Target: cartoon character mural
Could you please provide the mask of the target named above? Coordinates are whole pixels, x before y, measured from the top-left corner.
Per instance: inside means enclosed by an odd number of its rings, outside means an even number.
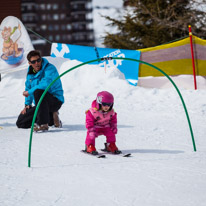
[[[3,54],[2,53],[1,57],[6,63],[11,64],[16,64],[20,62],[23,56],[23,48],[20,48],[20,44],[22,47],[23,43],[22,42],[18,42],[22,34],[20,24],[17,25],[19,26],[14,26],[13,28],[10,26],[6,27],[5,25],[1,33],[3,40],[3,46],[2,50]]]
[[[27,31],[21,21],[17,18],[13,16],[9,16],[5,18],[4,18],[0,25],[0,73],[6,73],[15,71],[28,68],[28,62],[26,58],[27,54],[32,50],[34,49],[30,38]]]

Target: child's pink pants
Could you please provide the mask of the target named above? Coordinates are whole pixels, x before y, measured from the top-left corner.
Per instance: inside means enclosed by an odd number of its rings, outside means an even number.
[[[86,145],[90,145],[91,144],[95,146],[95,138],[97,138],[99,135],[103,135],[106,136],[106,142],[108,143],[112,143],[116,142],[116,138],[115,135],[110,128],[111,127],[108,127],[104,128],[96,128],[96,137],[94,138],[95,137],[91,137],[89,134],[89,131],[87,131],[87,134],[85,142]]]

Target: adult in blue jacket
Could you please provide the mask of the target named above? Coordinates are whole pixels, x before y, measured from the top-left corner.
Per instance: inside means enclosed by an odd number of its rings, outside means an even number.
[[[25,107],[21,112],[16,123],[17,127],[22,128],[30,128],[32,123],[34,112],[37,104],[43,93],[50,83],[59,76],[58,72],[56,68],[53,64],[49,63],[47,59],[42,58],[39,51],[33,50],[28,53],[27,58],[29,65],[27,76],[25,84],[25,90],[22,95],[25,96]],[[58,111],[61,107],[64,102],[63,90],[61,81],[59,78],[49,89],[43,99],[41,103],[37,114],[36,121],[34,127],[34,131],[43,131],[48,130],[49,126],[61,127],[61,122],[58,115]],[[32,106],[32,102],[34,105],[36,106]]]

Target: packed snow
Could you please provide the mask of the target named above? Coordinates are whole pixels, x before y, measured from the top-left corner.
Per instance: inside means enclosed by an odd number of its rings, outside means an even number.
[[[33,133],[31,156],[31,167],[28,167],[28,158],[30,134],[30,129],[18,129],[15,124],[18,116],[24,105],[24,99],[23,95],[26,70],[19,71],[2,75],[2,80],[0,84],[0,98],[1,102],[0,121],[0,206],[63,206],[67,205],[78,206],[106,206],[130,206],[134,205],[149,206],[204,206],[206,201],[205,193],[206,189],[206,94],[205,78],[197,77],[198,90],[193,89],[193,77],[185,76],[173,78],[177,83],[187,107],[194,135],[197,151],[194,151],[191,135],[183,106],[178,93],[168,80],[164,78],[150,78],[140,79],[138,87],[129,85],[118,69],[107,69],[92,65],[85,65],[66,74],[61,78],[65,94],[65,103],[60,110],[60,117],[63,123],[63,128],[50,128],[48,132],[40,133]],[[85,111],[89,108],[97,93],[106,89],[114,95],[115,101],[114,108],[118,115],[118,123],[117,146],[125,153],[132,153],[131,157],[127,158],[116,155],[108,155],[103,160],[80,152],[85,146],[84,142],[86,137],[85,120]],[[81,62],[47,57],[50,62],[56,65],[60,74],[80,63]],[[101,136],[96,139],[96,148],[99,150],[104,147],[105,137]]]

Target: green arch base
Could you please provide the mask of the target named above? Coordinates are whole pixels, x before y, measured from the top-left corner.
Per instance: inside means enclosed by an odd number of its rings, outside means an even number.
[[[196,147],[194,137],[192,128],[189,116],[185,103],[181,94],[178,88],[171,78],[163,71],[157,67],[153,65],[143,61],[130,58],[111,57],[107,57],[105,58],[101,58],[85,62],[73,67],[70,69],[69,69],[60,75],[50,83],[43,93],[36,107],[32,122],[31,130],[30,135],[29,147],[28,160],[28,167],[31,167],[31,154],[32,140],[34,124],[36,119],[37,113],[41,103],[45,95],[49,89],[54,83],[57,80],[69,72],[82,66],[86,64],[89,64],[98,61],[98,62],[108,60],[112,60],[114,59],[134,61],[144,64],[145,64],[159,71],[160,72],[169,79],[170,82],[172,83],[176,90],[181,100],[187,119],[191,135],[193,146],[194,151],[196,151]]]

